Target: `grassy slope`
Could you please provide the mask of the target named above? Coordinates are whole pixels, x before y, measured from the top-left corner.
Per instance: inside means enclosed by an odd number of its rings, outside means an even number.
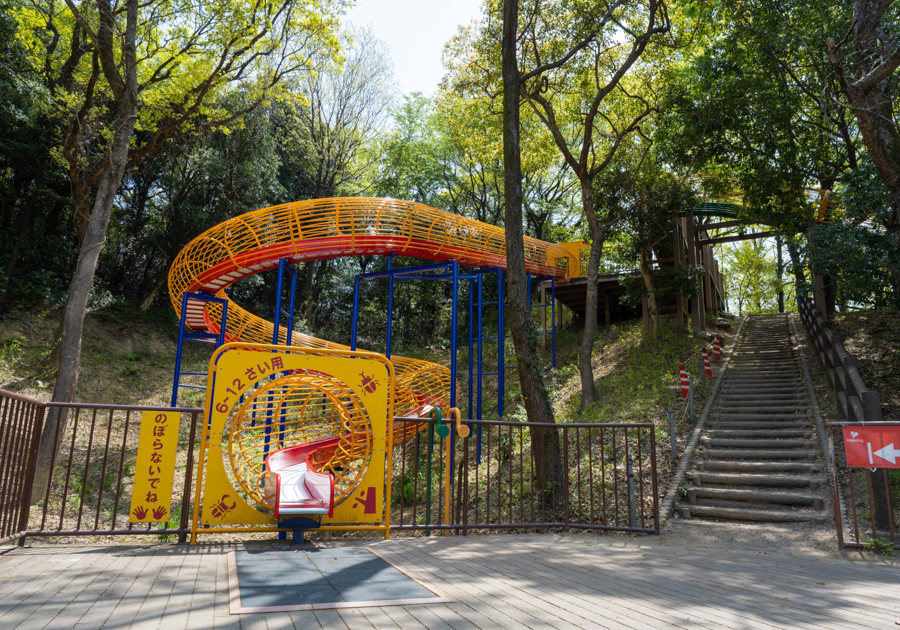
[[[559,421],[576,422],[652,422],[656,425],[657,463],[662,497],[674,472],[667,419],[667,408],[675,408],[676,441],[682,453],[696,424],[696,420],[688,418],[680,397],[679,364],[708,343],[701,338],[688,335],[673,322],[664,320],[660,326],[660,336],[655,341],[644,335],[640,322],[628,322],[601,329],[596,345],[594,371],[600,402],[585,411],[580,411],[580,381],[575,364],[559,369],[556,408]],[[695,358],[685,366],[689,373],[694,373],[697,398],[695,405],[695,418],[699,415],[711,389],[712,381],[703,382],[699,377],[699,358]],[[723,349],[731,342],[732,333],[720,333]]]
[[[893,310],[876,310],[836,315],[832,318],[832,330],[844,338],[844,349],[859,360],[859,372],[868,389],[878,391],[881,397],[884,420],[900,420],[900,314]]]
[[[600,403],[583,414],[580,410],[580,388],[576,362],[581,329],[573,326],[559,332],[557,350],[558,368],[549,372],[558,420],[564,422],[581,421],[636,422],[658,417],[678,394],[678,363],[705,343],[701,339],[689,336],[664,320],[659,340],[643,339],[639,322],[627,322],[601,328],[595,346],[595,376],[599,386]],[[87,315],[82,356],[83,365],[78,391],[78,401],[146,405],[169,404],[178,325],[167,312],[144,315],[136,311],[116,310]],[[46,400],[52,395],[52,377],[41,374],[39,359],[48,350],[61,312],[36,311],[7,314],[0,322],[0,387]],[[199,344],[187,344],[184,371],[205,371],[210,349]],[[507,372],[507,415],[521,415],[520,396],[514,369]],[[483,398],[486,418],[496,411],[496,379],[485,378]],[[462,347],[459,361],[460,407],[466,410],[467,349]],[[202,404],[202,394],[186,390],[181,397],[182,404]],[[447,364],[449,358],[429,352],[417,352],[410,355]],[[488,354],[486,347],[485,370],[495,369],[496,351]],[[697,374],[697,362],[687,368]]]
[[[645,338],[639,322],[627,322],[601,327],[595,345],[594,364],[600,403],[585,411],[580,410],[580,383],[577,367],[577,350],[581,332],[577,324],[560,331],[557,337],[558,368],[547,372],[558,422],[634,422],[653,421],[659,425],[658,439],[667,439],[666,410],[678,398],[678,363],[706,343],[701,338],[689,336],[669,321],[663,320],[659,340]],[[78,401],[142,405],[169,405],[178,326],[169,312],[142,313],[125,310],[109,310],[87,316],[82,356],[83,367],[78,390]],[[15,312],[0,319],[0,387],[48,401],[52,393],[52,377],[42,376],[39,359],[47,351],[62,312]],[[506,416],[517,419],[525,419],[515,370],[508,370]],[[210,348],[197,344],[187,344],[183,370],[205,372]],[[484,379],[483,402],[485,418],[497,417],[497,379],[489,377]],[[462,347],[459,360],[460,408],[467,414],[467,348]],[[203,406],[203,392],[184,389],[179,403],[189,406]],[[486,343],[484,360],[485,370],[496,369],[496,349],[491,353]],[[448,363],[448,358],[426,350],[421,358]],[[699,367],[695,359],[686,369],[697,375]],[[679,425],[678,434],[689,433],[691,426]],[[723,333],[723,346],[731,336]]]
[[[137,311],[115,309],[87,315],[82,350],[82,367],[76,401],[153,406],[169,405],[177,337],[177,321],[168,312],[154,312],[143,314]],[[62,314],[59,310],[8,313],[0,322],[0,387],[47,401],[52,395],[53,377],[45,374],[39,364],[40,359],[49,349]],[[210,353],[207,345],[187,344],[183,370],[205,372]],[[180,401],[181,405],[202,406],[203,394],[189,389],[183,393]]]

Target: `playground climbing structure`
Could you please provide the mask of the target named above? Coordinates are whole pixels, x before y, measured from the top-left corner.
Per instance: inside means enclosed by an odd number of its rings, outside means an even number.
[[[169,273],[169,296],[182,321],[179,356],[184,339],[208,340],[218,346],[236,343],[248,350],[255,344],[275,344],[267,348],[299,347],[324,353],[318,361],[357,349],[303,334],[277,324],[282,314],[292,320],[292,310],[281,312],[282,282],[291,264],[303,261],[360,255],[409,256],[450,264],[446,277],[453,277],[455,297],[461,265],[501,270],[506,267],[504,230],[413,202],[368,198],[336,198],[298,202],[267,208],[236,217],[206,231],[188,244],[175,260]],[[307,479],[294,473],[305,465],[312,474],[329,474],[334,481],[332,504],[311,511],[345,524],[361,522],[351,514],[351,507],[369,509],[376,496],[362,480],[374,472],[372,462],[385,462],[384,449],[409,439],[420,427],[390,421],[393,416],[421,417],[438,407],[447,416],[455,402],[455,370],[434,363],[389,354],[391,387],[390,414],[371,416],[358,398],[378,389],[378,379],[362,370],[352,383],[314,365],[274,373],[244,389],[224,398],[222,381],[216,385],[215,356],[208,377],[208,415],[217,417],[204,434],[204,448],[218,451],[209,453],[210,476],[207,481],[207,499],[229,496],[216,511],[204,512],[203,522],[266,524],[266,519],[252,503],[279,511],[275,499],[283,484],[266,465],[275,452],[283,454],[271,462],[281,467],[284,451],[315,443],[317,448],[302,451],[305,462],[291,460],[292,475],[306,486],[294,488],[306,502]],[[280,278],[275,323],[257,317],[230,300],[225,290],[236,281],[276,268]],[[565,247],[525,238],[526,271],[533,276],[564,280],[579,263]],[[173,394],[174,405],[181,375],[179,359]],[[387,439],[377,438],[377,425],[389,428]],[[228,492],[228,484],[241,490],[238,502]],[[231,471],[225,471],[226,451]]]

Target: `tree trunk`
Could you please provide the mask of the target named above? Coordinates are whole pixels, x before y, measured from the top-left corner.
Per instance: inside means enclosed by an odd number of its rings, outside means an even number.
[[[776,237],[777,257],[776,269],[778,286],[779,290],[777,294],[778,308],[778,313],[785,313],[784,299],[783,280],[784,267],[782,237]]]
[[[827,41],[827,50],[829,62],[835,70],[840,85],[857,119],[859,131],[866,149],[890,194],[892,214],[888,228],[888,232],[896,232],[900,227],[900,132],[895,121],[891,83],[898,61],[889,37],[884,31],[891,31],[890,23],[881,28],[880,23],[888,12],[892,2],[871,3],[865,0],[854,0],[854,7],[852,67],[854,77],[848,77],[838,56],[838,48],[831,37]],[[900,308],[900,293],[894,290],[894,305]],[[892,270],[892,276],[900,275],[900,271],[895,266]]]
[[[826,308],[826,315],[829,317],[835,314],[836,310],[836,281],[835,277],[829,274],[825,274],[821,277],[823,278],[824,293]]]
[[[117,131],[113,140],[109,166],[100,180],[96,197],[68,294],[59,349],[59,366],[52,401],[57,402],[72,402],[75,398],[80,370],[80,358],[84,323],[87,305],[99,257],[105,241],[113,203],[125,169],[128,149],[136,119],[135,115],[136,107],[132,106],[120,114],[116,127]],[[51,468],[59,445],[54,449],[57,434],[62,437],[66,426],[67,414],[51,407],[47,415],[41,438],[32,497],[32,503],[43,499],[51,473]]]
[[[652,262],[649,258],[648,254],[652,254],[652,250],[642,248],[640,254],[640,265],[639,265],[641,276],[648,294],[648,313],[650,320],[650,325],[651,335],[653,339],[658,339],[658,306],[652,267]]]
[[[110,64],[103,67],[116,98],[117,118],[113,127],[114,133],[109,149],[108,162],[98,183],[96,196],[80,247],[79,255],[68,294],[58,349],[59,365],[52,401],[57,402],[72,402],[75,398],[80,370],[80,357],[85,315],[99,256],[105,242],[113,204],[127,164],[129,147],[133,134],[137,116],[137,93],[136,29],[138,5],[137,0],[129,0],[125,3],[126,19],[126,30],[114,39],[111,35],[115,30],[113,14],[109,5],[101,5],[100,18],[102,35],[98,40],[110,48],[106,50],[108,59],[114,59],[112,48],[121,42],[121,57],[124,67],[124,77],[117,75],[118,70]],[[52,407],[46,417],[41,437],[32,496],[32,503],[42,500],[52,475],[52,468],[59,445],[56,438],[64,434],[68,414]]]
[[[539,354],[539,338],[528,307],[527,283],[524,252],[520,144],[520,79],[516,56],[518,9],[518,0],[504,0],[503,9],[502,71],[503,77],[503,126],[505,230],[508,300],[506,311],[517,356],[517,365],[528,422],[536,423],[554,423],[554,418]],[[537,488],[548,496],[553,507],[560,508],[564,503],[564,473],[562,465],[559,432],[555,428],[535,427],[530,430]]]
[[[605,234],[604,230],[593,236],[590,248],[586,289],[586,301],[584,327],[579,349],[579,367],[582,392],[581,408],[586,408],[595,403],[598,397],[594,377],[592,361],[593,344],[595,339],[598,325],[598,309],[599,291],[598,287],[599,267],[603,249]]]
[[[579,367],[582,390],[582,410],[596,402],[597,396],[592,363],[592,351],[597,329],[599,289],[599,268],[607,229],[600,226],[593,208],[592,181],[590,177],[582,177],[581,181],[582,203],[592,237],[587,276],[585,318],[583,333],[579,350]]]
[[[795,280],[795,296],[805,295],[804,287],[805,283],[805,278],[801,263],[801,259],[798,246],[792,239],[788,239],[786,243],[791,260],[791,267]]]
[[[167,273],[163,274],[163,275],[140,305],[140,312],[146,312],[149,310],[162,288],[166,285],[168,277]]]

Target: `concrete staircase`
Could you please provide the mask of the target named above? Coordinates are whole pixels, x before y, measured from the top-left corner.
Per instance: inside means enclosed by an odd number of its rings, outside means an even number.
[[[702,434],[693,470],[689,472],[688,505],[681,504],[684,518],[695,518],[774,522],[825,521],[826,480],[824,458],[816,432],[805,382],[787,314],[750,316],[745,324]]]

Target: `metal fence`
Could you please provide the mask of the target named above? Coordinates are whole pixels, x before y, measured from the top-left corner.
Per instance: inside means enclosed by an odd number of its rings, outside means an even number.
[[[394,449],[392,531],[419,533],[450,529],[462,533],[507,529],[534,530],[585,529],[660,533],[654,424],[541,424],[489,421],[465,421],[472,431],[468,438],[440,437],[451,425],[416,418],[397,418],[397,423],[423,423],[425,429]],[[26,537],[175,536],[184,543],[190,530],[191,496],[202,409],[67,403],[45,403],[0,390],[0,542],[25,542]],[[172,513],[165,523],[131,524],[129,514],[142,412],[182,413],[172,500]],[[30,506],[41,431],[47,413],[61,414],[54,437],[55,450],[46,491]],[[532,441],[541,433],[550,439],[541,442],[556,453],[558,475],[539,480]],[[446,493],[448,472],[452,481]]]
[[[598,270],[598,274],[602,276],[607,275],[632,273],[637,270],[636,265],[632,262],[621,262],[622,255],[614,248],[604,247],[603,253]],[[590,245],[579,249],[579,277],[587,277],[590,259]]]
[[[68,403],[37,403],[48,413],[58,410],[60,417],[54,437],[54,457],[51,464],[49,482],[43,495],[28,509],[29,491],[22,492],[23,512],[26,523],[20,532],[20,545],[26,537],[130,535],[177,535],[179,542],[184,542],[189,531],[190,500],[198,426],[203,410],[196,408],[180,408]],[[177,454],[172,513],[168,521],[138,525],[128,521],[142,411],[152,412],[177,412],[182,414]],[[0,390],[0,396],[6,397],[11,395]],[[32,485],[30,481],[24,485],[26,490]],[[35,436],[34,453],[39,438]]]
[[[40,401],[24,396],[0,390],[0,544],[19,539],[22,545],[27,527],[30,493],[36,465],[37,453],[44,416],[44,405]]]
[[[799,314],[810,335],[830,383],[835,391],[839,414],[846,421],[827,424],[834,500],[836,532],[841,547],[869,547],[879,544],[881,534],[886,534],[892,545],[896,538],[893,508],[891,476],[899,473],[883,468],[854,468],[848,466],[842,452],[836,454],[834,431],[851,424],[860,424],[868,426],[900,426],[900,422],[883,422],[879,392],[867,389],[859,372],[857,359],[845,350],[841,337],[832,331],[809,297],[798,294],[797,301]],[[849,504],[842,515],[841,488],[845,489]],[[871,538],[862,538],[871,525]],[[838,458],[843,459],[843,465],[838,465]],[[843,436],[837,442],[843,446]]]
[[[894,519],[894,511],[892,485],[900,485],[900,480],[891,481],[891,476],[900,474],[897,469],[891,470],[884,468],[859,468],[847,466],[845,458],[843,465],[838,465],[834,434],[852,423],[827,423],[829,435],[829,454],[831,466],[835,519],[839,547],[871,548],[883,541],[895,545],[897,541],[897,524]],[[900,428],[900,422],[866,423],[866,426],[891,426]],[[842,510],[841,487],[846,488],[846,508]],[[842,433],[838,433],[838,443],[843,444]]]
[[[398,422],[426,424],[423,431],[395,448],[391,531],[423,532],[427,535],[433,530],[453,530],[466,536],[472,530],[517,529],[585,529],[660,533],[654,427],[652,423],[616,424],[547,424],[495,421],[464,421],[472,430],[467,438],[458,438],[454,429],[449,437],[441,437],[438,421],[415,418],[396,418]],[[534,441],[542,431],[551,433],[548,443],[551,449],[557,448],[561,478],[548,471],[542,483],[535,460]],[[552,484],[563,485],[554,494]]]

